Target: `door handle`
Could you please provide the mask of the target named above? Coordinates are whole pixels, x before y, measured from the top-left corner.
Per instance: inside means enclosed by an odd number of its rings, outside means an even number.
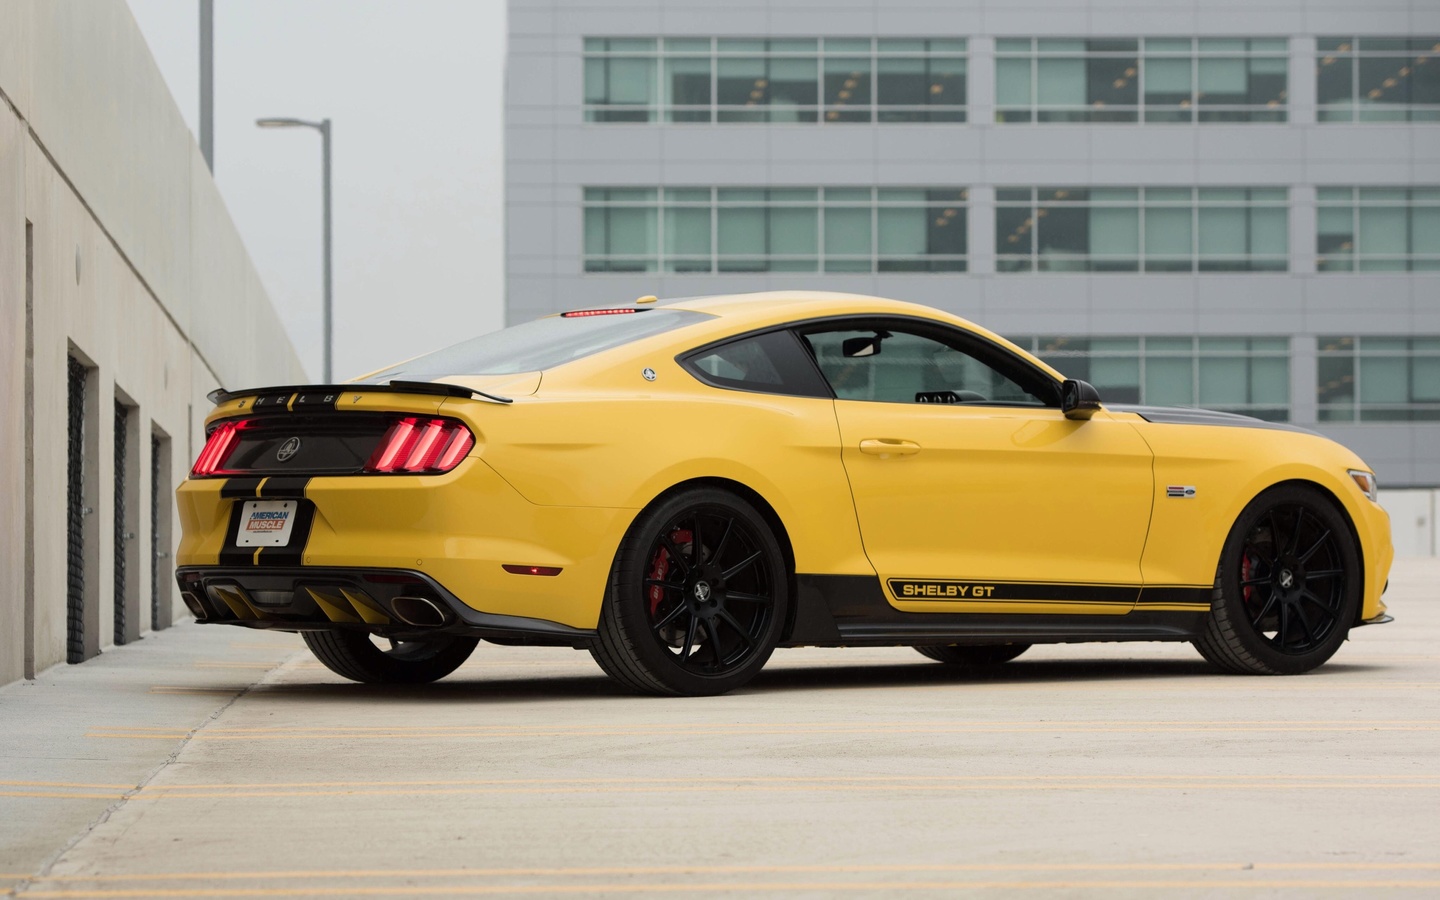
[[[862,453],[887,458],[894,456],[909,456],[919,453],[921,449],[920,445],[913,441],[897,439],[866,439],[859,442],[859,447]]]

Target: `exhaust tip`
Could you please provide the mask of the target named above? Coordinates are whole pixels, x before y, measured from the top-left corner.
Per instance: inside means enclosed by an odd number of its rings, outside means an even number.
[[[415,596],[396,596],[391,602],[391,608],[396,617],[407,624],[417,626],[440,626],[446,624],[447,616],[438,605],[428,598]]]
[[[203,621],[208,618],[208,613],[204,606],[196,595],[188,591],[184,591],[181,595],[185,604],[197,621]]]

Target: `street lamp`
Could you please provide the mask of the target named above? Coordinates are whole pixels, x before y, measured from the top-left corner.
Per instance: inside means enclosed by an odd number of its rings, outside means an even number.
[[[297,127],[310,128],[319,131],[322,137],[323,169],[323,279],[324,286],[323,311],[323,383],[328,384],[332,382],[332,351],[333,339],[332,316],[331,205],[331,121],[327,118],[317,122],[293,118],[263,118],[256,120],[257,126],[264,128],[284,128]]]

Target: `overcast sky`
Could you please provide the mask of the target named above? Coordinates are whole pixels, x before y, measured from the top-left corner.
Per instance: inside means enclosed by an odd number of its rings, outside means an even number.
[[[215,177],[253,260],[311,378],[321,376],[321,148],[319,132],[306,129],[259,130],[257,117],[332,119],[334,230],[335,377],[342,380],[456,340],[500,327],[503,319],[502,103],[505,32],[505,0],[215,0]],[[198,0],[128,0],[191,131],[199,136]]]

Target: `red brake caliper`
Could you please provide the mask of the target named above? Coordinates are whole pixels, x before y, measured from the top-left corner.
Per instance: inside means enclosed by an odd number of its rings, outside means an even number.
[[[1254,565],[1250,553],[1245,553],[1242,558],[1242,584],[1251,579],[1254,569]],[[1254,586],[1247,586],[1242,588],[1242,593],[1243,599],[1248,605],[1251,601],[1254,593]]]
[[[662,546],[656,550],[652,563],[649,579],[656,581],[664,581],[667,577],[670,567],[670,561],[666,549]],[[676,529],[670,533],[671,543],[683,552],[683,548],[692,542],[693,536],[691,531],[683,529]],[[664,588],[658,585],[652,585],[649,590],[650,612],[653,617],[664,597]]]

